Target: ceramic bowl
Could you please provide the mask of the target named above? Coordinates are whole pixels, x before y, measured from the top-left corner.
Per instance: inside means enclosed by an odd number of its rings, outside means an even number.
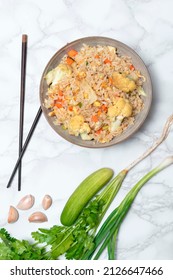
[[[101,148],[111,146],[121,142],[127,139],[139,129],[144,122],[149,112],[151,106],[152,96],[152,85],[150,75],[146,66],[143,61],[135,51],[131,48],[125,44],[121,42],[114,39],[103,37],[97,37],[87,37],[76,40],[66,45],[55,53],[46,66],[43,73],[41,78],[40,89],[40,100],[43,113],[49,124],[56,132],[59,135],[68,141],[72,143],[83,147],[92,148]],[[106,143],[96,143],[93,141],[88,141],[82,140],[80,136],[77,137],[69,134],[67,130],[62,130],[61,126],[55,125],[53,121],[53,117],[48,117],[49,110],[45,108],[44,103],[45,97],[46,99],[46,94],[48,87],[45,79],[45,75],[59,64],[63,56],[71,49],[80,50],[83,44],[92,45],[90,46],[99,45],[107,45],[112,46],[118,49],[118,53],[122,55],[128,56],[132,58],[133,65],[141,72],[143,76],[145,76],[146,80],[143,85],[144,90],[146,95],[143,99],[144,103],[144,107],[142,111],[136,116],[134,124],[129,126],[122,134],[118,136],[113,138],[110,142]]]

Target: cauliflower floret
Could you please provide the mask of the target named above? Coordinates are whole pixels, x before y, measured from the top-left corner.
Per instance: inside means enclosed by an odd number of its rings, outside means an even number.
[[[132,107],[128,100],[123,98],[118,98],[114,105],[108,108],[108,115],[111,121],[110,130],[112,132],[116,131],[121,124],[124,118],[126,117],[130,117],[132,114]]]
[[[72,117],[69,122],[68,127],[69,133],[73,135],[78,136],[80,134],[80,130],[82,127],[84,123],[84,117],[81,115],[77,115],[73,117]]]
[[[132,107],[130,103],[129,103],[127,99],[122,98],[118,98],[115,103],[115,105],[109,107],[108,110],[108,115],[110,119],[114,120],[116,117],[121,116],[122,118],[131,116],[132,112]]]
[[[117,110],[116,106],[110,106],[108,109],[108,115],[110,119],[114,119],[118,114],[117,115]]]
[[[125,117],[127,118],[131,116],[132,114],[132,107],[127,99],[122,98],[118,98],[114,105],[108,108],[108,115],[111,121],[110,130],[112,132],[113,132],[118,129],[122,122]]]
[[[87,123],[83,123],[83,124],[80,129],[80,133],[89,133],[90,132],[90,128],[88,124]]]
[[[124,117],[130,117],[132,114],[132,107],[130,103],[128,102],[127,101],[124,107],[121,112],[121,115]]]
[[[114,72],[112,78],[113,76],[113,83],[115,87],[127,93],[134,90],[135,88],[136,90],[136,86],[135,82],[127,77],[124,76],[124,75],[117,72]]]
[[[117,130],[120,126],[122,122],[122,119],[118,119],[117,117],[117,119],[111,122],[110,128],[110,132],[113,132]]]
[[[77,136],[80,134],[81,138],[84,140],[90,140],[93,138],[89,135],[88,134],[90,131],[91,130],[88,124],[84,122],[84,117],[81,115],[77,115],[73,117],[72,117],[69,122],[68,129],[70,134]]]
[[[45,77],[48,85],[49,85],[52,83],[52,85],[58,84],[56,83],[61,80],[64,76],[71,76],[69,75],[73,72],[72,71],[69,65],[59,64],[57,67],[50,71],[49,71]]]
[[[83,141],[84,140],[91,140],[92,138],[92,136],[86,133],[81,133],[80,135]]]
[[[117,100],[116,98],[115,105],[109,107],[108,110],[108,116],[112,119],[113,119],[118,116],[119,116],[126,103],[125,99],[121,98],[118,98]]]
[[[88,135],[91,130],[88,124],[86,123],[84,123],[81,128],[80,131],[80,135],[83,140],[91,140],[92,138],[92,136],[90,135]]]

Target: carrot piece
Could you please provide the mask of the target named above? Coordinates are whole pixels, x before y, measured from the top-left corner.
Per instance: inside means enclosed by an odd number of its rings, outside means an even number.
[[[70,65],[74,62],[74,60],[68,56],[66,60],[67,64]]]
[[[70,57],[73,57],[77,55],[78,53],[75,49],[71,49],[68,53],[69,58]]]
[[[113,83],[113,78],[111,77],[108,78],[110,84],[112,85]]]
[[[94,58],[100,58],[100,55],[98,54],[94,56],[96,57]]]
[[[93,122],[98,122],[98,116],[97,115],[93,115],[91,119]]]
[[[98,135],[102,132],[102,128],[101,128],[94,133]]]
[[[133,71],[135,70],[135,68],[133,64],[132,63],[129,67],[130,70]]]
[[[63,103],[64,105],[64,100],[60,97],[58,98],[54,101],[54,106],[59,107],[57,108],[62,108]]]
[[[61,103],[55,103],[55,106],[58,108],[62,108],[63,107]]]
[[[98,110],[97,115],[100,116],[102,112],[101,110]]]
[[[102,111],[107,111],[107,107],[104,103],[101,107]]]
[[[59,98],[54,102],[59,103],[63,102],[62,101],[62,100],[63,99]]]
[[[60,89],[58,93],[59,96],[63,96],[63,93]]]
[[[111,63],[111,62],[107,57],[104,61],[104,64]]]
[[[69,111],[73,111],[73,106],[69,106],[68,109]]]
[[[102,88],[106,88],[107,87],[107,83],[105,82],[104,81],[101,85]]]

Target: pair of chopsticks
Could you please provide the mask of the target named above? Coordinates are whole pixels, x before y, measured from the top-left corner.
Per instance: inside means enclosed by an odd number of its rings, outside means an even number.
[[[26,72],[26,68],[27,48],[27,38],[28,38],[26,34],[25,34],[23,35],[22,36],[22,47],[21,66],[21,79],[20,98],[20,108],[19,127],[19,156],[12,173],[8,182],[7,187],[8,188],[10,187],[17,170],[18,168],[18,191],[22,190],[21,189],[21,184],[22,164],[22,158],[25,152],[31,138],[36,127],[42,112],[41,106],[39,109],[34,120],[24,144],[23,146],[23,135],[24,117],[24,113],[25,93],[25,88]]]

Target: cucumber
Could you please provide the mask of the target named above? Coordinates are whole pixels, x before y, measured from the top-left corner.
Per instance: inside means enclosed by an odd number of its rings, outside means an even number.
[[[113,176],[113,170],[109,168],[102,168],[94,172],[84,179],[71,195],[65,205],[60,218],[62,224],[66,226],[71,226],[75,222],[82,211],[83,209],[95,194],[107,183],[108,183]]]

